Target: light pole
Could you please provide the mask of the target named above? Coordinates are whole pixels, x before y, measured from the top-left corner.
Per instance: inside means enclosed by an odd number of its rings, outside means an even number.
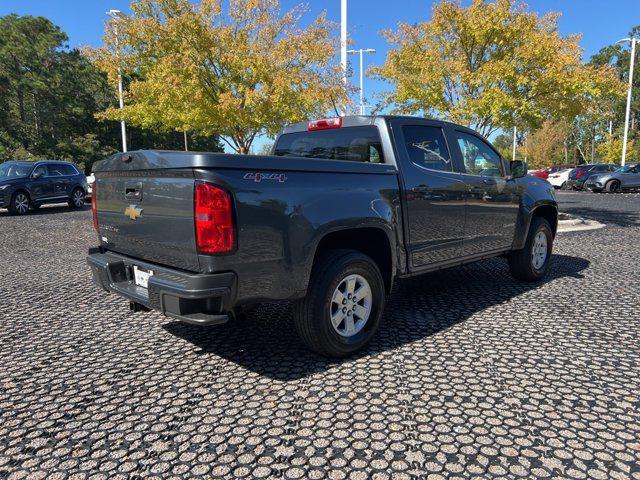
[[[369,49],[348,50],[347,53],[352,54],[359,53],[359,63],[360,73],[359,83],[360,103],[359,101],[360,109],[360,115],[365,115],[365,108],[363,94],[363,53],[374,53],[377,51],[374,49]]]
[[[340,42],[341,54],[341,66],[344,86],[346,94],[347,86],[347,19],[347,0],[341,0],[341,38]],[[346,113],[346,104],[343,109],[343,115],[347,114]]]
[[[114,30],[116,42],[116,55],[120,56],[119,55],[118,30],[117,21],[125,18],[125,15],[119,10],[110,9],[107,13],[111,18],[114,22]],[[124,107],[123,96],[122,75],[120,63],[118,65],[118,82],[119,104],[121,111]],[[123,152],[127,152],[126,132],[126,128],[124,118],[121,121],[121,130],[122,138]]]
[[[512,155],[512,160],[515,161],[516,157],[517,137],[517,128],[518,127],[514,126],[513,131],[513,136]]]
[[[635,58],[635,47],[638,39],[634,38],[627,38],[617,41],[616,44],[627,42],[631,42],[631,52],[629,76],[629,83],[626,108],[624,129],[622,153],[621,165],[625,166],[626,158],[627,142],[629,125],[631,101],[632,97],[633,78]]]

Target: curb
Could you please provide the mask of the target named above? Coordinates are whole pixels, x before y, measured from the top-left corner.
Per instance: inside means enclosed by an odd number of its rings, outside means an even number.
[[[581,217],[574,216],[567,213],[560,212],[558,215],[558,225],[557,232],[560,233],[578,231],[586,231],[599,229],[605,227],[605,224],[603,224],[594,220],[588,220]]]

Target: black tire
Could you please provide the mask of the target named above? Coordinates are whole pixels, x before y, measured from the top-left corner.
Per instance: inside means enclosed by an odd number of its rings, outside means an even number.
[[[9,212],[14,215],[24,215],[28,213],[31,203],[29,195],[24,191],[20,190],[13,193],[9,207]]]
[[[377,330],[384,309],[385,297],[384,283],[379,269],[371,258],[359,252],[351,250],[333,250],[319,258],[314,265],[306,297],[296,302],[294,309],[294,320],[298,334],[308,347],[319,354],[330,357],[344,357],[352,354],[367,345]],[[334,328],[331,319],[332,310],[340,310],[332,300],[334,293],[350,275],[362,276],[369,285],[371,293],[371,308],[368,318],[361,329],[351,336],[338,333],[339,327]],[[349,313],[352,322],[357,318],[355,314]],[[353,311],[355,313],[357,305],[353,305]],[[347,323],[341,323],[345,328]],[[348,321],[346,316],[343,322]]]
[[[616,180],[610,180],[605,186],[606,191],[609,193],[619,193],[620,191],[620,182]]]
[[[568,188],[566,181],[564,182],[563,182],[559,188],[561,190],[567,190]]]
[[[553,234],[550,225],[546,219],[533,216],[524,248],[510,253],[508,257],[508,261],[511,274],[515,278],[522,281],[533,282],[541,280],[546,274],[548,270],[552,253],[553,241]],[[546,256],[543,263],[537,269],[533,259],[533,251],[536,237],[541,231],[546,237]]]
[[[76,187],[73,191],[70,198],[69,197],[68,203],[69,207],[73,209],[80,209],[84,207],[85,201],[85,193],[82,188]]]

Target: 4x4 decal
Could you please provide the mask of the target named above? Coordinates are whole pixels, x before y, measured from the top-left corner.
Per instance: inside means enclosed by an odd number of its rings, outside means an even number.
[[[282,183],[286,182],[287,178],[285,173],[272,173],[254,172],[250,172],[245,174],[243,178],[246,180],[252,180],[257,183],[259,183],[263,180],[278,181],[276,182]]]

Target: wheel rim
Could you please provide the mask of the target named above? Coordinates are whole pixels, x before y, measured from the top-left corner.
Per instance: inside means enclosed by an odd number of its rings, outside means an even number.
[[[23,214],[27,212],[28,211],[29,203],[27,196],[21,193],[16,196],[14,205],[16,210],[17,211],[21,214]]]
[[[618,191],[619,187],[619,186],[618,182],[613,182],[611,185],[611,191],[615,193],[616,192]]]
[[[540,231],[536,234],[534,239],[532,251],[532,264],[536,270],[540,270],[544,265],[547,258],[547,238],[544,232]]]
[[[82,207],[84,204],[84,195],[82,191],[78,190],[74,193],[74,195],[73,200],[76,207]]]
[[[373,302],[373,296],[371,288],[366,279],[360,275],[354,274],[346,277],[339,283],[332,295],[330,313],[330,320],[333,328],[340,336],[347,337],[351,337],[361,331],[366,324],[370,316]]]

